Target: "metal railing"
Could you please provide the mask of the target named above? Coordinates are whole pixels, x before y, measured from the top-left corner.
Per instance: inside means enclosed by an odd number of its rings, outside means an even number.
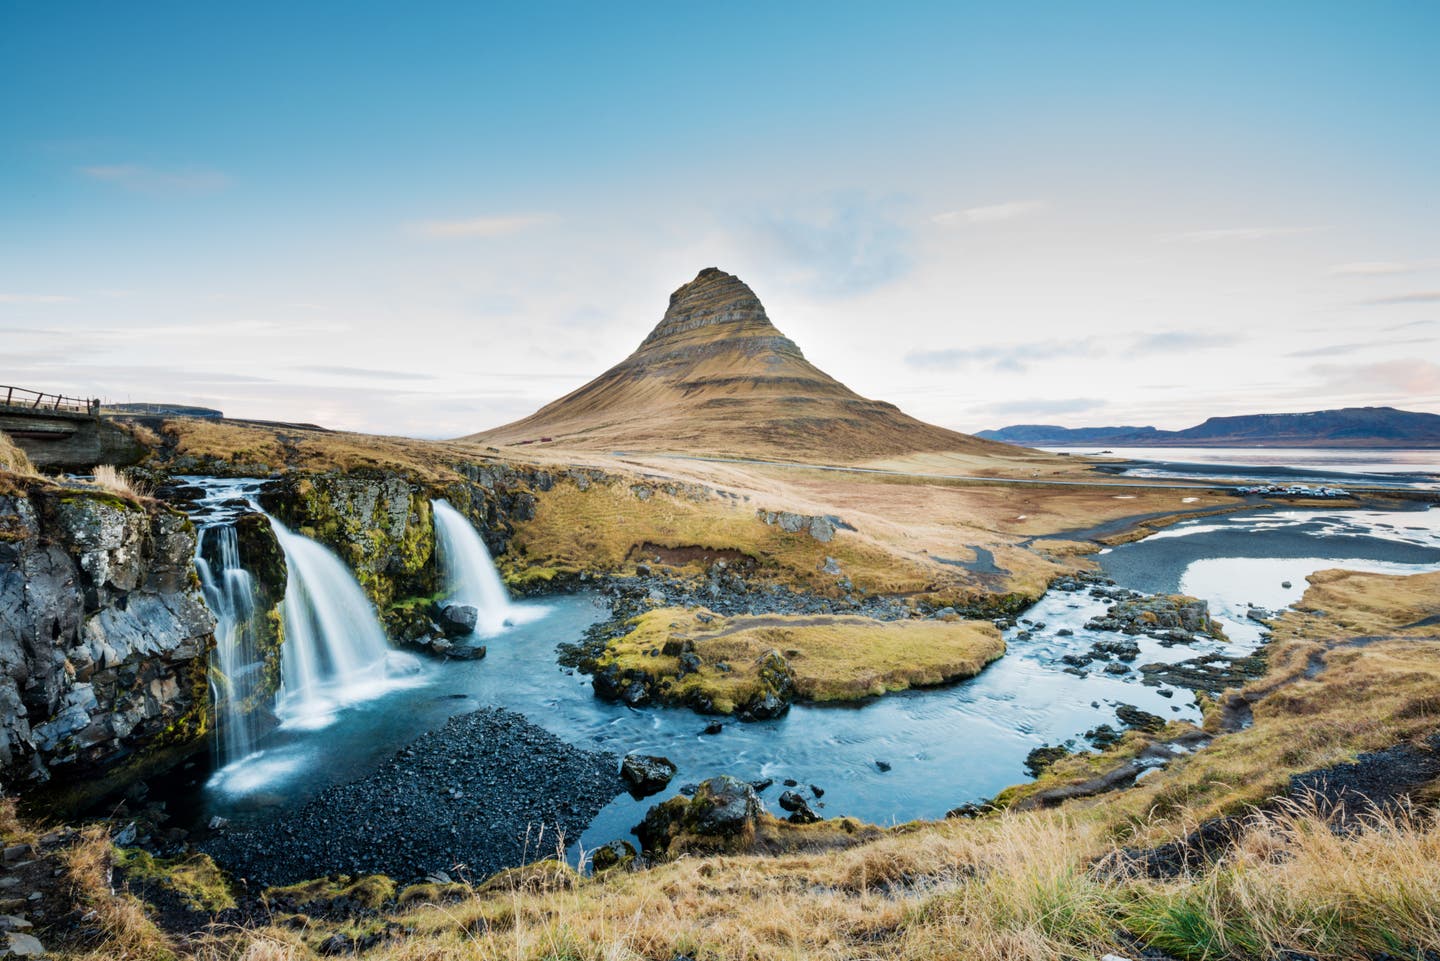
[[[13,386],[0,385],[0,407],[38,412],[53,412],[78,413],[99,416],[100,400],[69,397],[56,394],[50,394]]]

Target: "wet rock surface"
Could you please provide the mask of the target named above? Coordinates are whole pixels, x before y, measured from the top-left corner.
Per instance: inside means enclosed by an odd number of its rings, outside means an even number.
[[[638,799],[658,793],[668,785],[677,771],[676,765],[664,757],[636,754],[628,754],[622,761],[620,774],[627,784],[632,795]]]
[[[201,847],[237,877],[262,885],[286,884],[335,872],[355,874],[383,873],[404,881],[441,871],[471,879],[555,854],[561,839],[575,840],[601,808],[625,789],[617,756],[579,750],[508,710],[486,709],[451,718],[444,727],[423,736],[364,778],[326,790],[296,812],[272,825],[213,838]]]
[[[698,784],[693,797],[678,796],[651,808],[641,823],[633,829],[645,853],[663,856],[678,846],[688,850],[724,851],[740,848],[753,837],[755,825],[762,811],[762,806],[753,786],[729,775],[721,775]]]
[[[75,783],[160,744],[179,748],[203,734],[209,704],[205,670],[215,621],[193,579],[194,528],[183,514],[160,507],[144,507],[109,494],[37,485],[29,494],[0,497],[0,771],[8,786],[37,784],[57,778]]]

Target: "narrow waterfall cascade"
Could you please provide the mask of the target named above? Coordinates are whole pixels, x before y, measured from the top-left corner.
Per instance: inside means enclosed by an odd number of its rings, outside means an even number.
[[[532,605],[518,605],[511,598],[483,540],[469,520],[443,499],[432,502],[440,565],[447,602],[474,606],[478,612],[475,634],[486,636],[498,634],[506,627],[536,619],[544,614],[545,608]]]
[[[216,754],[220,765],[251,754],[259,737],[261,720],[253,709],[263,667],[255,643],[254,620],[256,613],[254,581],[251,574],[241,566],[236,531],[233,525],[223,521],[200,529],[195,562],[204,595],[217,620],[209,675],[212,699],[219,713],[216,729]]]
[[[268,518],[285,556],[289,574],[282,608],[285,634],[282,658],[282,680],[276,709],[282,728],[314,729],[331,723],[338,708],[372,698],[392,689],[420,681],[422,666],[415,656],[391,649],[372,606],[353,574],[335,554],[315,541],[293,532],[274,517]]]

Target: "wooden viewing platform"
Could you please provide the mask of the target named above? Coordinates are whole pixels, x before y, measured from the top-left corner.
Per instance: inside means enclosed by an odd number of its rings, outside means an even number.
[[[0,384],[0,408],[5,408],[9,411],[25,411],[41,414],[77,415],[98,418],[101,407],[101,400],[70,397]]]
[[[101,463],[121,465],[135,463],[145,451],[129,432],[102,416],[101,400],[92,398],[79,398],[0,384],[0,430],[11,437],[37,467],[49,470],[88,470]]]

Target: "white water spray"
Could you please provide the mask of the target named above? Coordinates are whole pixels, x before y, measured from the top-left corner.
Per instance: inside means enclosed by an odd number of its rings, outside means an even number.
[[[311,729],[329,724],[338,708],[365,700],[417,679],[422,667],[414,656],[390,649],[372,606],[353,575],[334,553],[313,540],[294,533],[270,516],[272,528],[285,556],[289,575],[282,608],[285,631],[282,660],[282,681],[276,711],[284,727]]]
[[[473,606],[478,612],[476,633],[485,636],[497,634],[508,626],[532,620],[544,614],[544,608],[518,605],[512,601],[486,546],[469,520],[444,500],[435,500],[432,504],[442,577],[448,602]]]
[[[254,642],[255,599],[253,577],[241,566],[235,527],[227,523],[201,529],[197,543],[196,566],[207,603],[216,616],[215,645],[211,657],[211,678],[212,698],[221,715],[217,729],[217,751],[222,763],[244,756],[252,751],[259,734],[259,723],[252,701],[261,667]],[[204,557],[206,544],[214,542],[214,565]]]

